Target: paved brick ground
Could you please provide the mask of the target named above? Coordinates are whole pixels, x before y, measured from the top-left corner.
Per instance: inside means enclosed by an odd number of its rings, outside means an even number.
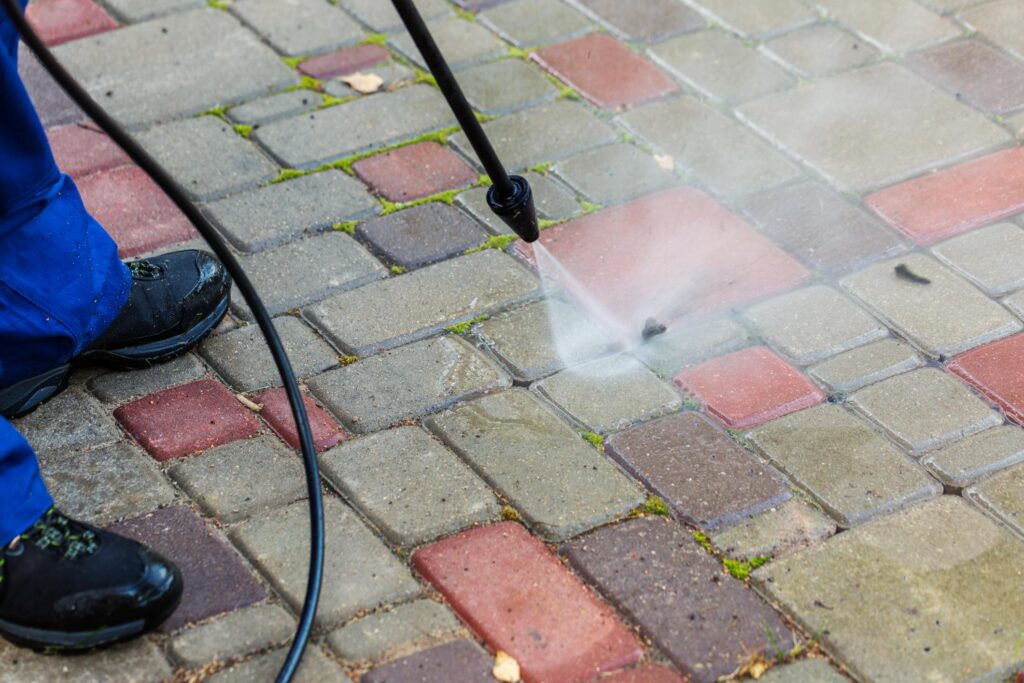
[[[37,0],[29,17],[94,96],[127,124],[197,200],[238,254],[267,301],[303,382],[327,492],[327,574],[318,625],[300,680],[378,683],[485,683],[499,648],[517,658],[525,683],[672,683],[746,678],[768,664],[771,683],[1008,681],[1024,668],[1024,333],[1024,8],[1016,0],[417,0],[505,161],[533,182],[547,246],[601,304],[639,329],[648,304],[674,292],[668,332],[624,353],[586,306],[541,287],[532,250],[512,241],[485,208],[486,179],[388,1],[377,0]],[[180,561],[190,586],[183,606],[156,636],[74,660],[36,656],[0,643],[0,681],[270,681],[295,623],[306,563],[305,487],[288,404],[244,302],[236,299],[230,319],[197,350],[165,366],[133,373],[82,369],[66,393],[16,424],[39,451],[46,478],[64,510],[143,539]],[[59,160],[127,257],[195,244],[196,232],[166,198],[63,98],[30,57],[21,66]],[[381,76],[379,91],[362,95],[342,80],[357,72]]]

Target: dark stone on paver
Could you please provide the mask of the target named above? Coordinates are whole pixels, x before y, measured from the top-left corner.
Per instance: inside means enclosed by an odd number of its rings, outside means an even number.
[[[204,4],[203,0],[105,0],[105,4],[120,18],[127,22],[137,22],[158,16],[202,6]]]
[[[422,142],[370,157],[355,163],[352,168],[357,177],[369,186],[378,195],[392,202],[407,202],[476,182],[479,177],[463,160],[447,148],[434,142]]]
[[[522,175],[531,185],[538,216],[550,220],[563,220],[581,213],[582,209],[572,194],[561,185],[555,182],[548,176],[533,172],[527,172]],[[487,188],[473,188],[456,196],[455,203],[464,208],[493,233],[498,234],[513,234],[506,224],[492,212],[486,200]]]
[[[674,375],[685,365],[702,361],[709,357],[719,355],[740,349],[750,343],[749,333],[733,320],[727,318],[694,325],[685,325],[653,338],[645,344],[633,351],[634,355],[661,377],[668,377]]]
[[[783,60],[807,76],[820,76],[856,67],[873,60],[878,54],[878,50],[868,42],[845,31],[831,24],[816,24],[786,34],[767,42],[766,46]]]
[[[114,416],[133,437],[158,461],[176,458],[241,439],[249,438],[259,431],[259,421],[220,383],[210,378],[159,392],[120,407],[114,411]]]
[[[282,648],[275,651],[225,667],[205,679],[208,683],[252,683],[256,681],[268,681],[274,678],[281,668],[288,652],[287,648]],[[337,664],[323,654],[319,648],[309,647],[305,652],[298,670],[294,679],[295,683],[351,683],[351,679],[342,672]]]
[[[390,30],[404,28],[401,20],[391,3],[378,0],[339,0],[338,4],[355,16],[355,17],[375,31],[386,32]],[[417,0],[416,7],[423,18],[427,20],[452,15],[451,6],[444,0]]]
[[[652,157],[633,145],[625,144],[615,144],[593,150],[557,163],[552,169],[555,173],[591,201],[603,205],[617,204],[667,187],[678,182],[674,175],[659,166]]]
[[[773,610],[743,584],[725,574],[719,563],[696,543],[687,530],[673,522],[657,518],[646,518],[626,522],[590,533],[563,546],[562,551],[576,570],[614,605],[640,627],[641,632],[697,683],[709,683],[734,671],[739,662],[754,652],[772,655],[769,631],[776,645],[787,652],[793,644],[790,631]]]
[[[310,58],[300,63],[298,67],[300,72],[318,79],[326,80],[353,73],[358,72],[390,59],[390,53],[381,45],[370,43]]]
[[[829,272],[841,271],[875,258],[896,253],[905,249],[903,240],[873,216],[843,199],[840,195],[823,184],[815,181],[808,181],[762,192],[741,202],[742,210],[752,218],[759,227],[812,267]]]
[[[496,57],[506,52],[506,46],[482,25],[456,17],[427,22],[428,27],[451,68],[455,70]],[[392,38],[388,41],[407,58],[421,68],[426,69],[426,65],[411,38],[406,32]]]
[[[325,234],[301,239],[288,244],[240,259],[244,268],[271,315],[276,315],[311,303],[339,291],[356,288],[385,276],[387,270],[350,236],[341,232],[330,232]],[[252,315],[245,303],[236,297],[232,302],[232,308],[243,319],[252,320]],[[288,273],[290,277],[282,278],[282,273]]]
[[[211,621],[180,632],[169,641],[169,649],[177,661],[188,667],[199,667],[209,662],[222,661],[285,643],[294,633],[294,620],[280,605],[266,603],[234,611]]]
[[[363,676],[362,683],[493,683],[494,679],[491,673],[494,659],[473,641],[461,640],[424,651],[376,668]]]
[[[515,0],[504,2],[479,14],[478,19],[494,30],[505,39],[520,47],[543,45],[577,36],[592,29],[593,25],[589,19],[570,6],[558,0]]]
[[[105,373],[90,379],[87,386],[99,399],[109,404],[117,404],[167,388],[200,379],[207,374],[207,369],[195,354],[189,353],[171,361],[148,369]]]
[[[424,599],[401,605],[385,612],[379,612],[359,619],[330,634],[328,641],[333,651],[344,660],[356,662],[389,660],[433,646],[464,632],[460,622],[446,606],[429,599]]]
[[[72,388],[40,406],[37,410],[13,423],[38,453],[53,451],[73,451],[112,443],[120,438],[117,428],[99,402],[79,389]]]
[[[269,123],[286,117],[293,116],[318,107],[323,101],[322,95],[312,91],[303,89],[278,94],[248,102],[230,109],[228,113],[231,119],[243,124],[258,125]]]
[[[44,126],[61,125],[82,120],[85,116],[52,78],[31,51],[20,43],[18,49],[18,72],[27,91]]]
[[[965,487],[984,477],[1024,461],[1024,431],[1018,427],[1009,425],[1001,425],[954,443],[926,456],[922,462],[928,469],[946,485],[953,488]]]
[[[185,586],[181,605],[160,628],[163,633],[171,632],[186,624],[200,621],[212,616],[260,602],[267,597],[267,592],[235,552],[223,541],[188,507],[178,506],[163,509],[110,526],[109,530],[145,544],[176,564],[181,571]]]
[[[30,24],[46,45],[52,47],[60,44],[111,30],[117,28],[118,24],[102,7],[92,0],[39,0],[26,9],[25,15]]]
[[[140,681],[165,681],[172,677],[172,670],[159,646],[150,639],[139,639],[107,649],[99,650],[77,656],[70,666],[66,657],[56,657],[49,654],[35,653],[0,639],[0,659],[3,663],[0,679],[4,683],[51,683],[69,679],[70,670],[74,667],[74,678],[112,683],[136,683]]]
[[[776,557],[811,546],[833,535],[837,529],[836,523],[816,507],[798,498],[793,498],[778,507],[764,512],[717,533],[710,534],[712,542],[725,556],[749,561],[756,557]]]
[[[130,163],[130,159],[113,141],[94,124],[80,123],[47,129],[46,132],[54,158],[62,172],[78,179],[94,172],[106,170]]]
[[[318,0],[289,0],[286,4],[276,0],[238,0],[231,5],[231,11],[238,16],[256,32],[282,54],[293,56],[320,53],[354,43],[364,35],[356,23],[332,4]]]
[[[487,114],[496,114],[505,113],[533,106],[554,98],[558,93],[555,87],[534,67],[518,59],[505,59],[472,67],[459,74],[459,82],[467,98],[475,109]]]
[[[965,495],[979,504],[1019,533],[1024,534],[1024,467],[1019,465],[984,480],[966,490]]]
[[[202,112],[216,105],[229,104],[295,84],[298,77],[272,51],[230,14],[213,9],[201,9],[165,17],[61,46],[56,51],[59,58],[94,97],[115,117],[130,125]]]
[[[637,3],[625,3],[620,0],[580,0],[581,5],[587,8],[629,39],[650,42],[655,42],[678,33],[695,30],[705,25],[704,19],[697,11],[675,0],[647,0]]]
[[[357,234],[368,242],[389,261],[407,268],[413,268],[435,262],[463,252],[484,242],[488,237],[472,219],[453,207],[440,202],[430,202],[360,224],[357,229]]]
[[[282,387],[264,391],[253,397],[254,401],[263,406],[260,415],[277,435],[295,450],[300,450],[300,440],[286,390]],[[303,399],[312,433],[313,445],[317,452],[322,452],[335,446],[347,438],[347,434],[337,423],[332,416],[310,397],[304,395]]]
[[[695,413],[683,413],[654,421],[614,436],[606,441],[606,450],[628,470],[672,506],[673,510],[685,521],[707,529],[714,529],[731,524],[780,504],[791,496],[789,490],[776,473],[710,423],[707,419]]]

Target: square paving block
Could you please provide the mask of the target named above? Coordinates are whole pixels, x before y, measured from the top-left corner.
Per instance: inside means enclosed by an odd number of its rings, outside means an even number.
[[[675,0],[645,0],[641,3],[624,3],[619,0],[580,0],[580,5],[611,26],[615,32],[622,34],[627,39],[638,42],[655,42],[676,34],[701,28],[705,25],[705,20],[697,11]]]
[[[1024,461],[1024,431],[1018,427],[1009,425],[1000,425],[954,443],[930,454],[922,460],[924,465],[949,488],[963,488],[984,477]]]
[[[838,406],[824,405],[777,420],[752,431],[749,436],[756,449],[810,493],[843,527],[852,527],[878,515],[886,514],[907,504],[941,493],[942,487],[911,460],[860,420]]]
[[[924,77],[950,92],[989,112],[1000,114],[1020,109],[1024,104],[1024,63],[1005,54],[986,44],[976,40],[967,40],[940,46],[914,56],[911,63]]]
[[[966,496],[989,511],[1019,533],[1024,534],[1024,466],[1018,465],[976,484],[965,491]]]
[[[190,668],[195,668],[214,661],[223,661],[286,643],[295,631],[295,619],[282,607],[276,604],[264,603],[235,611],[181,632],[170,640],[169,649],[177,661]]]
[[[541,45],[574,37],[593,29],[593,24],[588,18],[570,6],[558,0],[513,0],[485,10],[478,15],[479,20],[494,30],[503,38],[520,47]]]
[[[414,268],[432,263],[464,252],[486,241],[487,235],[474,220],[456,208],[441,202],[429,202],[362,223],[356,228],[356,234],[370,244],[372,249],[381,254],[389,261],[405,268]]]
[[[28,415],[12,422],[37,453],[44,454],[52,451],[64,453],[110,444],[122,438],[108,413],[97,400],[78,388],[72,388],[53,398]]]
[[[498,56],[506,52],[506,47],[498,38],[480,24],[457,17],[448,19],[440,19],[427,22],[427,26],[451,68],[457,70]],[[407,58],[421,68],[427,69],[425,64],[410,36],[404,32],[388,41]]]
[[[635,146],[628,144],[615,144],[590,151],[557,163],[553,168],[554,172],[574,189],[594,203],[605,205],[618,204],[655,191],[664,189],[679,182],[676,176],[658,165],[652,157]]]
[[[882,340],[847,352],[825,361],[808,369],[808,375],[816,380],[832,391],[847,393],[898,374],[921,367],[924,363],[911,346],[892,338],[887,338]]]
[[[473,641],[459,640],[454,642],[432,648],[378,667],[365,674],[361,680],[364,683],[491,683],[495,678],[490,674],[494,664],[494,658]]]
[[[518,59],[504,59],[475,66],[460,73],[459,82],[471,104],[478,110],[487,114],[496,114],[505,113],[536,105],[555,98],[559,91],[544,77],[539,69]]]
[[[1013,53],[1018,57],[1024,59],[1024,8],[1015,0],[994,0],[962,10],[959,15],[969,28],[976,30],[991,41]]]
[[[860,66],[876,58],[879,51],[868,42],[830,24],[815,24],[786,34],[767,42],[767,48],[784,61],[795,68],[806,76],[816,77],[838,72]]]
[[[726,556],[749,560],[756,557],[777,557],[812,546],[834,534],[838,526],[829,517],[814,506],[800,499],[792,499],[724,530],[711,534],[712,543]]]
[[[1024,335],[1018,335],[975,349],[956,358],[949,364],[949,369],[985,395],[990,400],[1000,406],[1009,418],[1020,424],[1024,424],[1024,375],[1021,371],[1024,354]]]
[[[819,6],[832,17],[845,24],[888,52],[900,53],[915,50],[944,41],[959,35],[962,31],[956,23],[931,12],[911,0],[819,0]]]
[[[754,36],[778,33],[815,20],[816,13],[798,0],[761,0],[757,2],[746,0],[701,0],[701,5],[711,12],[714,17],[732,30],[748,36]]]
[[[294,56],[320,53],[355,43],[363,37],[363,33],[355,22],[331,3],[326,3],[321,0],[289,0],[286,4],[275,0],[238,0],[231,5],[231,10],[277,50],[287,56]]]
[[[951,239],[932,248],[935,255],[991,295],[998,296],[1024,286],[1024,229],[1010,223],[1000,223]]]
[[[411,654],[464,633],[464,628],[451,611],[443,604],[426,598],[397,606],[391,610],[372,614],[352,622],[330,634],[328,640],[331,648],[339,657],[350,662],[393,660],[398,656]]]

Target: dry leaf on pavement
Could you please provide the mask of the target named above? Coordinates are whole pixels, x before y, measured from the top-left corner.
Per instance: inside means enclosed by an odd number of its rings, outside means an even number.
[[[382,78],[375,74],[365,74],[361,72],[357,72],[340,78],[341,81],[361,94],[371,94],[376,92],[380,89],[384,82]]]
[[[505,683],[518,683],[520,680],[520,668],[516,660],[502,650],[496,651],[495,664],[492,670],[492,674],[496,679]]]
[[[674,168],[674,160],[672,156],[667,154],[665,155],[654,155],[654,159],[659,167],[667,171],[672,171]]]

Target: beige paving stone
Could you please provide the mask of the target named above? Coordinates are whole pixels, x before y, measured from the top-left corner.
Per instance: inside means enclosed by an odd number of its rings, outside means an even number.
[[[282,648],[272,652],[237,663],[220,670],[205,680],[209,683],[248,683],[273,679],[283,664],[288,648]],[[294,679],[295,683],[321,683],[327,681],[334,683],[350,683],[350,679],[339,669],[338,665],[324,655],[322,651],[314,645],[307,649]]]
[[[955,488],[963,488],[984,477],[1024,461],[1024,430],[1014,425],[1001,425],[956,442],[925,457],[922,462],[929,470],[946,485]]]
[[[755,3],[748,0],[700,0],[700,4],[710,12],[716,20],[731,30],[749,36],[760,36],[776,33],[815,21],[816,15],[812,9],[798,0],[759,0]]]
[[[900,53],[923,48],[955,37],[962,32],[955,22],[937,15],[911,0],[818,0],[818,4],[834,18],[850,27],[885,50]]]
[[[965,490],[967,496],[991,512],[1019,533],[1024,535],[1024,465],[1017,466],[995,475]]]
[[[1024,542],[958,497],[942,496],[837,536],[810,550],[772,562],[753,573],[756,587],[802,624],[808,633],[820,634],[822,646],[858,679],[887,683],[914,681],[1003,681],[1020,659],[1021,615],[1024,611]]]
[[[768,556],[777,557],[799,550],[817,543],[834,534],[837,528],[835,522],[815,507],[798,499],[791,499],[778,507],[741,522],[723,531],[711,534],[711,539],[716,548],[728,556],[747,560],[751,558]]]
[[[148,639],[141,639],[109,649],[92,652],[72,659],[48,654],[39,654],[16,646],[0,638],[0,683],[113,683],[136,683],[167,680],[172,674],[171,668],[157,645]]]
[[[279,605],[267,603],[234,611],[208,622],[180,632],[170,640],[169,649],[178,662],[187,667],[199,667],[208,662],[223,661],[229,658],[247,654],[287,642],[294,632],[295,619]]]
[[[1024,288],[1014,294],[1002,300],[1004,304],[1019,317],[1024,318]]]
[[[695,363],[713,356],[722,355],[742,348],[750,344],[749,333],[732,319],[723,318],[705,323],[684,325],[654,338],[634,351],[634,355],[663,378],[672,376],[686,364]]]
[[[878,54],[878,50],[868,42],[831,24],[815,24],[783,35],[767,42],[767,48],[783,60],[806,76],[819,76],[842,71],[862,65],[874,59]]]
[[[852,392],[867,385],[922,366],[924,362],[911,346],[890,337],[877,342],[846,352],[812,367],[807,371],[810,376],[834,392]]]
[[[782,666],[776,666],[772,668],[760,679],[760,683],[847,683],[848,679],[830,666],[826,660],[818,658],[807,658]]]
[[[993,0],[963,10],[958,14],[969,26],[1000,46],[1014,53],[1020,58],[1024,58],[1024,5],[1017,0]]]
[[[327,639],[331,648],[338,656],[349,662],[374,662],[407,656],[421,650],[457,637],[465,633],[461,623],[447,607],[431,600],[423,599],[400,605],[391,610],[374,613],[351,623],[331,633]]]
[[[954,355],[980,345],[1009,335],[1021,329],[1021,323],[995,302],[988,298],[969,283],[935,260],[920,254],[911,254],[901,259],[882,262],[844,278],[841,282],[842,287],[859,299],[874,313],[887,322],[927,355],[935,358]],[[901,265],[915,275],[928,279],[928,283],[913,282],[897,274],[896,268]]]
[[[953,238],[932,248],[935,255],[991,295],[999,296],[1024,286],[1024,229],[1012,223],[999,223]]]

